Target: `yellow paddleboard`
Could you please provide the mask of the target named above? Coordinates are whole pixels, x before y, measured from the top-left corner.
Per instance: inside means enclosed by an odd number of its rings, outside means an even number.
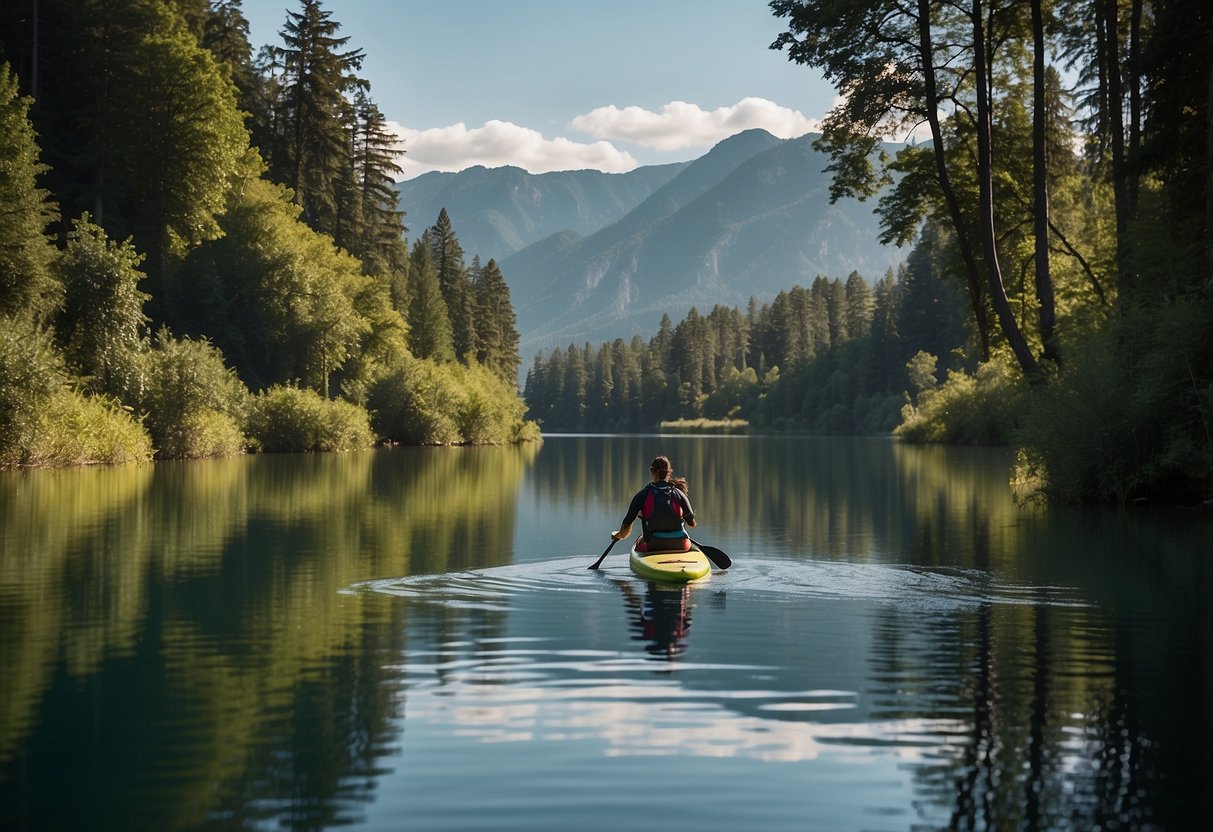
[[[630,556],[630,565],[633,572],[644,578],[656,581],[685,582],[696,580],[708,576],[711,571],[711,563],[704,553],[695,547],[686,552],[637,552],[634,544]]]

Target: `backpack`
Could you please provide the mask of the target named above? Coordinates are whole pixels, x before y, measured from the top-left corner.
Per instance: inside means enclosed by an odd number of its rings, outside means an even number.
[[[646,534],[654,532],[676,532],[682,530],[683,507],[681,502],[674,493],[676,489],[671,483],[652,483],[648,485],[641,516]]]

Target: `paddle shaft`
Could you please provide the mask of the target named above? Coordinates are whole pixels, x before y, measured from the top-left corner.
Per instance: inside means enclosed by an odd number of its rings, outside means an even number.
[[[588,567],[586,569],[593,570],[598,569],[600,565],[618,540],[612,538],[611,543],[606,548],[596,562]]]

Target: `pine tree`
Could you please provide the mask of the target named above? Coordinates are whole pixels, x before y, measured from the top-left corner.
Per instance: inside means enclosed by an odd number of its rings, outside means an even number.
[[[455,357],[452,342],[451,327],[446,304],[439,285],[438,274],[431,258],[432,246],[427,232],[415,242],[411,253],[408,309],[405,317],[409,327],[408,346],[416,357],[442,361],[451,361]]]
[[[475,269],[476,279],[474,287],[479,324],[477,328],[479,346],[477,360],[507,382],[515,384],[521,360],[519,353],[519,337],[516,326],[516,316],[510,298],[510,290],[498,265],[493,258],[483,268]]]
[[[845,296],[847,331],[851,338],[861,338],[867,335],[870,328],[872,312],[872,293],[863,277],[856,271],[852,271],[848,277],[845,286]]]
[[[386,119],[363,89],[356,92],[353,158],[353,169],[358,191],[358,213],[361,221],[350,244],[351,251],[361,258],[368,274],[388,274],[400,268],[406,254],[403,241],[405,212],[398,207],[399,194],[394,185],[396,179],[403,171],[396,159],[400,149],[400,139],[388,128]]]
[[[347,127],[352,121],[352,105],[346,96],[364,83],[354,74],[362,67],[362,50],[341,51],[350,38],[336,36],[341,24],[332,19],[332,13],[321,8],[320,0],[300,0],[301,11],[288,13],[288,19],[280,34],[285,45],[275,52],[282,68],[280,105],[283,111],[278,129],[282,137],[282,153],[273,155],[271,174],[292,189],[296,203],[303,206],[303,219],[317,229],[331,234],[336,232],[339,194],[345,176],[351,173],[351,144]]]
[[[17,80],[6,63],[0,66],[0,160],[4,160],[0,167],[0,314],[32,313],[34,319],[44,319],[54,311],[60,301],[60,287],[49,271],[55,250],[44,233],[56,214],[48,193],[37,186],[37,178],[47,167],[39,162],[39,152],[33,128],[28,119],[30,99],[18,95]]]
[[[452,339],[456,357],[466,364],[475,346],[475,299],[470,282],[462,248],[457,239],[448,212],[442,207],[435,225],[430,228],[427,237],[430,246],[432,262],[436,270],[440,289],[447,306],[451,328]]]

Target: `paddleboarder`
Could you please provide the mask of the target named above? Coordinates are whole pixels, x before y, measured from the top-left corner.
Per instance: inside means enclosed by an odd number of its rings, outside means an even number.
[[[651,481],[632,498],[628,511],[618,531],[611,533],[612,540],[622,540],[630,536],[632,523],[639,516],[642,521],[643,535],[636,547],[636,551],[688,551],[691,547],[691,541],[685,527],[696,527],[696,521],[689,498],[686,478],[674,477],[672,465],[667,456],[657,456],[650,464]]]

